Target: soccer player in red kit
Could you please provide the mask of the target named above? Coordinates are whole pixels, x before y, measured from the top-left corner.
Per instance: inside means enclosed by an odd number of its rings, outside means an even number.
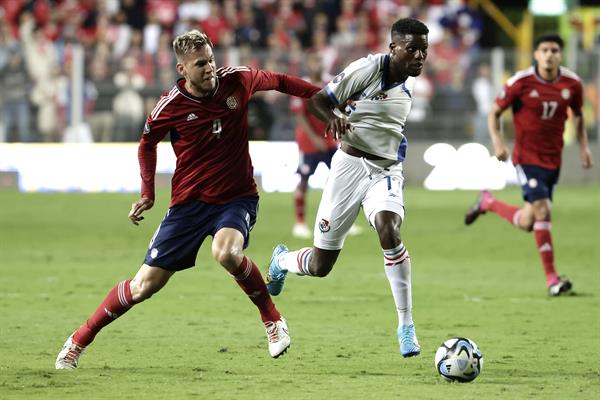
[[[558,182],[562,154],[564,125],[568,116],[567,109],[571,108],[576,129],[583,168],[591,168],[593,163],[582,113],[583,93],[581,81],[575,73],[561,66],[563,41],[557,34],[547,34],[536,39],[534,53],[535,65],[526,70],[520,71],[510,78],[489,113],[488,126],[496,157],[502,161],[508,160],[509,153],[499,128],[499,119],[505,109],[512,105],[515,130],[515,141],[512,158],[517,170],[525,202],[522,207],[514,206],[498,200],[489,191],[482,191],[476,202],[465,215],[465,223],[470,226],[480,215],[489,211],[495,213],[516,227],[528,232],[533,232],[544,269],[549,296],[557,296],[571,292],[572,282],[557,275],[554,260],[554,249],[551,231],[551,206],[554,185]]]
[[[183,76],[170,91],[162,96],[148,118],[140,141],[138,153],[142,180],[141,198],[133,204],[128,217],[135,226],[143,219],[142,213],[154,206],[154,180],[157,158],[157,145],[168,133],[177,159],[172,185],[170,208],[151,241],[143,264],[133,279],[118,283],[109,293],[89,319],[69,337],[58,355],[55,365],[57,369],[69,369],[77,367],[81,354],[103,327],[109,324],[129,310],[132,306],[145,300],[161,289],[175,272],[194,266],[198,250],[206,236],[213,236],[212,256],[228,271],[258,309],[266,329],[270,355],[275,358],[284,353],[291,344],[286,322],[274,305],[258,268],[242,251],[248,246],[249,234],[256,220],[258,208],[258,194],[249,153],[247,115],[249,98],[257,91],[274,90],[301,97],[309,97],[320,89],[301,79],[246,67],[216,68],[211,42],[203,33],[193,30],[177,37],[173,43],[178,72]]]

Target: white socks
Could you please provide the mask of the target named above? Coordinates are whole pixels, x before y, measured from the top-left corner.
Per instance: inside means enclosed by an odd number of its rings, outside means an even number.
[[[310,258],[312,254],[312,247],[306,247],[300,249],[296,251],[291,251],[284,254],[280,257],[279,261],[279,265],[282,270],[286,270],[295,274],[300,275],[311,275],[308,269]]]
[[[383,248],[384,258],[384,266],[386,275],[390,284],[398,315],[399,322],[399,326],[413,324],[412,315],[412,299],[411,276],[411,266],[409,254],[405,247],[402,243],[395,248],[387,250]]]

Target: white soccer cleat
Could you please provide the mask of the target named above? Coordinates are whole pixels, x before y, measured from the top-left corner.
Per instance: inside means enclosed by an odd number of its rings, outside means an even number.
[[[71,335],[64,344],[62,349],[59,353],[56,360],[55,365],[55,369],[73,369],[77,368],[79,360],[85,349],[85,347],[80,346],[74,343],[72,339],[73,335]]]
[[[274,358],[277,358],[286,352],[290,346],[291,342],[286,321],[282,316],[281,319],[275,322],[269,321],[265,323],[265,327],[268,341],[269,354]]]
[[[303,239],[309,239],[313,236],[311,231],[306,224],[302,223],[296,223],[293,227],[292,233],[293,237]]]

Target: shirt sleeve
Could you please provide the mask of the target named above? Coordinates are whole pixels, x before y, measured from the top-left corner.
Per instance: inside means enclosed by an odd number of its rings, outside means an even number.
[[[369,84],[380,68],[379,61],[375,56],[371,56],[354,61],[351,63],[339,74],[330,82],[324,88],[334,105],[336,106],[344,102],[355,94],[364,90]]]
[[[169,120],[164,113],[161,117],[160,113],[155,119],[152,119],[152,115],[148,116],[138,148],[138,159],[140,167],[141,183],[141,196],[155,200],[155,176],[157,161],[157,145],[166,135],[170,129]]]
[[[507,108],[518,98],[520,90],[521,85],[520,81],[514,81],[510,78],[496,98],[496,103],[503,111]]]
[[[571,103],[569,104],[570,108],[574,111],[580,111],[583,106],[583,87],[580,81],[576,81],[574,85],[574,92]]]
[[[320,88],[300,78],[284,74],[275,73],[267,70],[248,69],[250,70],[242,72],[243,78],[249,83],[250,91],[250,95],[258,91],[276,90],[280,92],[299,97],[305,98],[309,98],[320,90]]]

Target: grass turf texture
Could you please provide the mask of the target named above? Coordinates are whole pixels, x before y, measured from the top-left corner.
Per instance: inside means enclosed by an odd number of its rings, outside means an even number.
[[[176,274],[163,290],[105,329],[85,353],[77,371],[55,371],[53,362],[66,337],[91,313],[114,284],[136,273],[151,235],[167,209],[168,193],[163,193],[140,227],[131,226],[126,216],[135,194],[26,194],[0,192],[0,399],[135,399],[193,398],[204,399],[476,399],[591,399],[600,396],[600,375],[597,360],[600,348],[598,248],[600,187],[559,187],[555,199],[553,234],[559,271],[569,276],[578,295],[564,298],[548,298],[533,236],[514,229],[494,215],[485,215],[470,228],[462,224],[463,213],[475,198],[475,192],[429,192],[413,187],[406,188],[407,216],[402,235],[413,260],[414,317],[423,353],[418,358],[402,359],[395,336],[396,316],[377,241],[360,214],[359,221],[366,231],[360,236],[349,238],[331,275],[324,279],[290,276],[283,294],[274,300],[288,320],[293,342],[290,351],[278,360],[270,359],[258,313],[227,273],[210,258],[210,238],[204,246],[193,269]],[[247,253],[265,272],[272,246],[282,241],[295,249],[310,242],[291,239],[292,194],[262,194],[260,214]],[[469,337],[479,345],[484,355],[484,371],[472,384],[447,384],[437,375],[432,362],[439,343],[457,335]],[[500,198],[514,203],[521,200],[515,188],[497,193]],[[320,193],[311,193],[308,214],[313,217]]]

